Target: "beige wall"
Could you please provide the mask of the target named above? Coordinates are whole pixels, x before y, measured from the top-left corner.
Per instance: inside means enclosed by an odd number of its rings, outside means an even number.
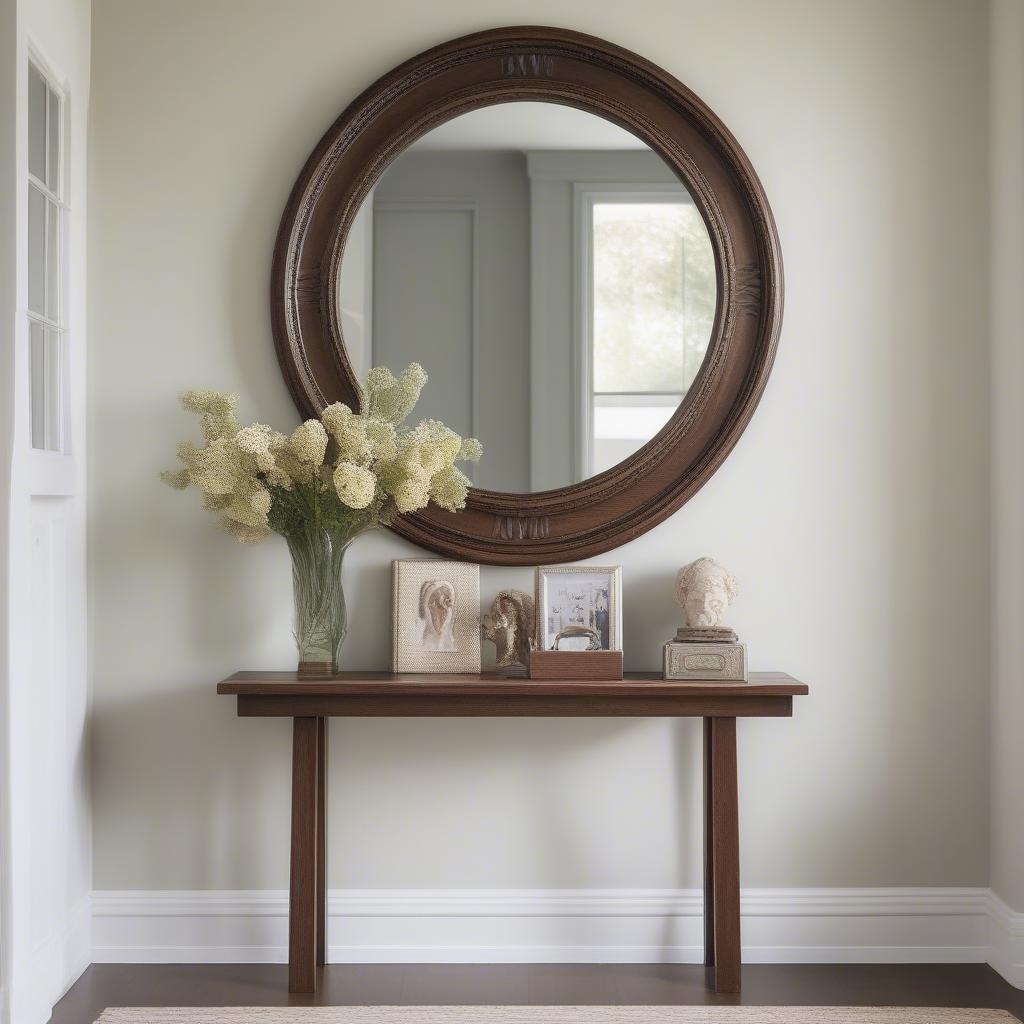
[[[360,3],[95,0],[91,169],[91,614],[95,709],[95,883],[97,888],[283,888],[287,879],[288,724],[236,719],[231,701],[213,695],[215,680],[238,668],[290,665],[288,557],[281,542],[247,551],[218,534],[194,497],[163,490],[155,477],[190,424],[175,408],[174,393],[190,385],[236,387],[244,415],[286,427],[295,417],[272,351],[266,295],[274,233],[292,182],[319,136],[353,96],[396,63],[443,38],[494,25],[554,22],[615,40],[668,68],[704,98],[735,132],[759,172],[778,221],[787,273],[786,316],[775,371],[750,429],[716,477],[668,523],[607,557],[624,564],[627,663],[652,668],[678,617],[671,598],[674,568],[699,554],[714,554],[738,574],[743,591],[733,617],[756,668],[783,668],[813,684],[792,720],[740,723],[743,874],[747,886],[984,884],[988,876],[988,699],[989,647],[986,210],[987,27],[977,5],[958,0],[731,2],[636,0],[625,17],[620,4],[393,0],[387,11]],[[372,721],[332,724],[330,879],[334,887],[695,885],[699,875],[698,732],[694,724],[657,721]],[[350,666],[379,667],[387,661],[389,559],[416,551],[387,533],[360,540],[346,569],[351,611]],[[529,581],[529,570],[484,570],[483,593]]]

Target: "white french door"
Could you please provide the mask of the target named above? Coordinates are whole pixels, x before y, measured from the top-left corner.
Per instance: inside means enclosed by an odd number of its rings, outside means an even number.
[[[88,799],[84,442],[84,233],[78,234],[76,202],[84,202],[85,169],[74,161],[84,157],[84,110],[73,134],[71,116],[74,97],[70,79],[33,44],[30,8],[14,5],[14,48],[3,53],[0,69],[14,71],[3,86],[13,85],[13,120],[0,120],[5,136],[13,135],[13,269],[0,265],[13,279],[13,311],[3,335],[5,365],[9,370],[9,409],[0,430],[7,478],[3,612],[3,737],[0,743],[3,821],[0,825],[0,945],[4,1003],[0,1015],[14,1024],[44,1024],[55,1001],[89,962],[91,862]]]

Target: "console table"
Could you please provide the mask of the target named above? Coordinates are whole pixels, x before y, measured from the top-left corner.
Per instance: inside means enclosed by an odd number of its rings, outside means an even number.
[[[346,671],[329,677],[302,677],[293,672],[239,672],[217,685],[217,693],[236,696],[239,717],[293,717],[293,739],[289,924],[289,991],[314,993],[326,952],[326,796],[327,718],[332,717],[436,717],[445,716],[584,717],[703,717],[705,807],[704,902],[705,960],[708,984],[721,994],[740,991],[740,924],[736,717],[783,717],[792,715],[792,697],[808,693],[807,686],[782,673],[753,673],[747,683],[668,681],[651,674],[628,675],[623,681],[540,681],[496,675],[418,675]]]

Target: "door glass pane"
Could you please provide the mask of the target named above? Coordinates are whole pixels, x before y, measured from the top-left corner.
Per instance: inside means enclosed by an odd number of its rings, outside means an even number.
[[[37,189],[30,185],[28,191],[28,305],[30,310],[43,316],[46,312],[46,274],[47,200]]]
[[[28,87],[28,159],[30,174],[39,184],[29,181],[27,203],[27,294],[29,314],[30,439],[33,449],[63,451],[65,385],[65,339],[62,312],[62,271],[61,256],[64,243],[64,215],[59,198],[61,194],[62,97],[35,67],[30,65]]]
[[[28,98],[28,160],[30,173],[42,181],[46,181],[47,113],[47,85],[37,70],[30,64],[29,69]]]
[[[46,260],[46,315],[55,322],[60,322],[60,295],[59,264],[60,250],[58,240],[58,235],[61,212],[57,205],[47,198],[46,203],[47,225]]]
[[[48,89],[48,136],[46,184],[55,194],[60,195],[60,161],[61,101],[59,95],[52,89]]]
[[[60,450],[62,446],[61,440],[61,422],[63,379],[63,336],[56,330],[46,329],[46,337],[45,420],[46,449]]]
[[[45,413],[46,409],[46,347],[45,328],[40,324],[30,321],[30,365],[31,387],[30,403],[31,417],[31,443],[33,448],[42,449],[46,447]]]
[[[30,403],[32,448],[57,451],[62,449],[62,413],[64,346],[64,338],[60,332],[36,322],[30,322],[30,366],[31,388]]]
[[[652,201],[594,203],[592,227],[592,292],[594,388],[596,392],[686,392],[699,369],[707,349],[714,317],[716,278],[712,249],[703,220],[691,202]]]

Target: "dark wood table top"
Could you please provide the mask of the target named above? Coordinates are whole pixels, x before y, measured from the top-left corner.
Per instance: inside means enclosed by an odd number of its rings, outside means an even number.
[[[217,693],[237,696],[239,716],[448,716],[598,716],[708,716],[786,716],[792,714],[792,697],[808,694],[808,686],[783,673],[765,672],[751,673],[748,683],[666,680],[656,673],[627,673],[622,681],[571,680],[536,680],[493,673],[474,675],[419,674],[349,671],[326,677],[299,676],[297,672],[241,671],[218,683]]]
[[[791,696],[808,694],[808,686],[783,673],[751,672],[749,682],[735,682],[666,680],[656,673],[628,673],[619,681],[567,680],[534,680],[495,673],[465,674],[420,674],[360,671],[344,671],[328,677],[300,676],[296,671],[240,671],[218,683],[218,694],[276,696],[436,695],[441,696],[474,695],[607,695],[624,696],[656,693],[662,696]]]

